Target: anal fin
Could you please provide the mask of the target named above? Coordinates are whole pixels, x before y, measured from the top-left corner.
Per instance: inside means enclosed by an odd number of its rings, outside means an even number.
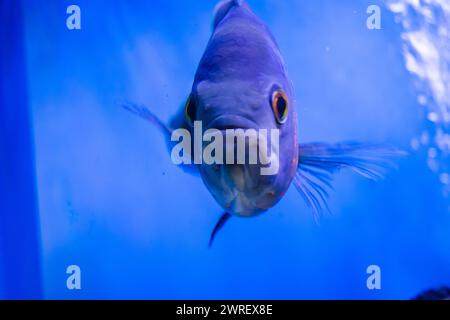
[[[211,248],[212,245],[215,237],[219,230],[220,231],[224,225],[231,217],[231,215],[225,211],[216,224],[211,234],[209,242],[209,247]]]

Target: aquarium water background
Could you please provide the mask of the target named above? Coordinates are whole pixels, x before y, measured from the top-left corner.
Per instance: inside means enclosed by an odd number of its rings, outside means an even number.
[[[278,205],[260,217],[249,219],[232,219],[218,235],[212,249],[207,248],[210,233],[222,212],[199,177],[187,174],[173,165],[160,132],[151,125],[120,108],[120,101],[129,101],[146,106],[166,121],[178,110],[189,94],[196,68],[210,35],[214,1],[24,1],[21,5],[24,67],[26,94],[12,87],[10,97],[22,99],[30,111],[29,131],[33,147],[39,234],[35,244],[40,266],[27,265],[23,268],[37,271],[31,275],[33,286],[41,286],[40,297],[51,299],[409,299],[426,289],[450,284],[449,130],[450,116],[450,3],[446,0],[343,1],[325,0],[247,1],[267,24],[278,41],[295,88],[300,142],[354,140],[385,143],[397,146],[410,152],[384,180],[374,183],[345,170],[337,174],[329,202],[332,214],[325,214],[317,224],[303,199],[292,187]],[[66,8],[75,3],[81,8],[81,30],[68,30]],[[366,8],[371,5],[380,5],[382,30],[368,30]],[[81,290],[68,290],[66,268],[77,264],[81,269]],[[368,290],[366,268],[377,264],[381,269],[381,290]],[[19,248],[27,235],[15,230],[10,233]],[[8,297],[8,280],[0,279],[0,297]],[[8,270],[8,259],[2,259],[0,271]],[[14,297],[22,297],[19,287]],[[16,213],[3,211],[4,216]]]

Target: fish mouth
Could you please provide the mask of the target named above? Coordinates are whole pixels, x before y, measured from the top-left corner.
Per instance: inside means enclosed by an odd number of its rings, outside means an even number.
[[[211,121],[207,127],[207,129],[216,129],[221,131],[225,131],[229,129],[258,129],[259,125],[253,120],[243,116],[237,115],[222,115],[215,118]]]

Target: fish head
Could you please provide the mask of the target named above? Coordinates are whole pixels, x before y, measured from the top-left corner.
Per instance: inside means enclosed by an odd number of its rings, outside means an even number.
[[[186,113],[190,120],[201,121],[204,137],[208,141],[218,140],[223,152],[223,163],[211,163],[204,160],[198,167],[204,183],[218,203],[230,214],[247,217],[257,215],[274,206],[285,194],[295,174],[298,161],[297,128],[297,115],[294,109],[290,82],[276,83],[261,80],[256,86],[254,81],[232,80],[223,82],[203,81],[195,85],[186,108]],[[204,141],[203,152],[208,143]],[[215,135],[214,139],[205,137]],[[244,146],[244,155],[241,154]]]

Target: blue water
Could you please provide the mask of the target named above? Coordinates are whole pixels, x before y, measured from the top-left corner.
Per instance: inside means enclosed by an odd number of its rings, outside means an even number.
[[[73,1],[24,1],[25,38],[29,99],[33,125],[41,235],[44,297],[50,299],[109,298],[154,298],[209,299],[213,298],[292,299],[409,299],[425,289],[450,284],[450,205],[438,174],[429,168],[427,148],[410,149],[411,140],[421,134],[429,124],[418,100],[417,78],[406,69],[401,35],[404,30],[382,1],[349,0],[343,1],[325,0],[247,1],[269,27],[280,45],[296,92],[300,142],[354,140],[389,143],[411,152],[385,180],[376,183],[344,171],[336,176],[329,204],[334,215],[325,214],[318,226],[300,195],[292,187],[277,206],[257,219],[232,219],[218,235],[212,250],[207,247],[210,233],[222,211],[198,177],[188,175],[173,165],[162,138],[155,128],[118,107],[116,102],[124,99],[145,105],[166,121],[187,98],[197,65],[210,35],[214,1],[99,1],[76,0],[81,9],[82,29],[71,31],[65,27],[66,9]],[[366,7],[377,3],[382,9],[382,30],[367,30]],[[66,289],[66,267],[75,264],[82,269],[82,290]],[[366,268],[373,264],[381,266],[382,290],[368,290]]]

